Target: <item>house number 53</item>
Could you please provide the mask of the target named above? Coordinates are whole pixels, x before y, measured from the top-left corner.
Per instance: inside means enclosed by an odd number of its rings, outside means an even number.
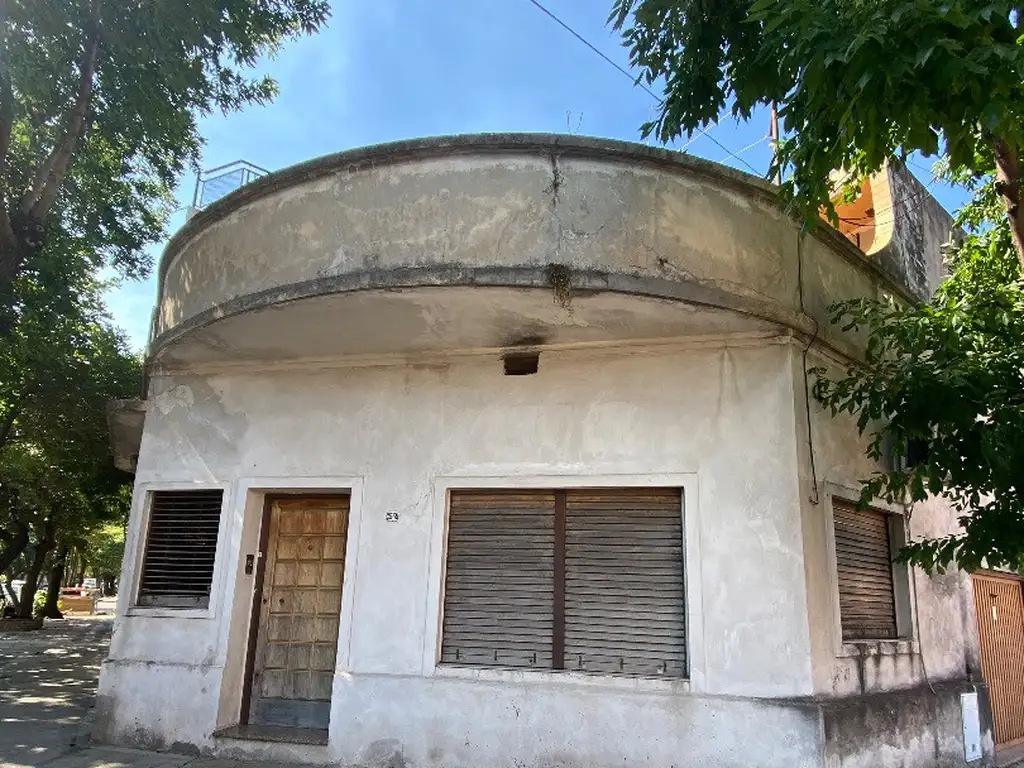
[[[398,522],[400,518],[400,512],[387,512],[385,518],[387,522]]]

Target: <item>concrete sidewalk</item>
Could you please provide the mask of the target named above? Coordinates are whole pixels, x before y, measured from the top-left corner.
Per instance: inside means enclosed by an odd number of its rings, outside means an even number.
[[[0,634],[0,765],[4,768],[163,768],[238,768],[246,763],[167,753],[150,752],[90,744],[90,712],[94,702],[100,665],[108,650],[113,617],[103,615],[48,622],[41,631]],[[271,763],[257,763],[263,768],[273,768]]]
[[[82,738],[85,726],[84,716],[92,706],[101,661],[108,647],[112,621],[109,616],[93,617],[50,622],[41,631],[15,632],[0,635],[0,760],[4,766],[35,766],[44,764],[70,751]]]

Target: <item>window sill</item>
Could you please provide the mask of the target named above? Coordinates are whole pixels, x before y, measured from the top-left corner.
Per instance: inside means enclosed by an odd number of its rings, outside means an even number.
[[[134,606],[127,610],[125,617],[130,618],[165,618],[188,619],[212,619],[216,616],[213,611],[209,609],[179,609],[162,607]]]
[[[921,653],[918,641],[906,638],[901,639],[861,640],[848,640],[841,643],[836,655],[841,658],[872,656],[894,656],[917,655]]]
[[[487,682],[516,683],[546,685],[560,684],[583,688],[600,688],[649,693],[667,693],[672,694],[687,693],[691,692],[691,683],[689,679],[633,676],[623,676],[565,671],[484,668],[446,664],[435,666],[431,675],[438,677]]]

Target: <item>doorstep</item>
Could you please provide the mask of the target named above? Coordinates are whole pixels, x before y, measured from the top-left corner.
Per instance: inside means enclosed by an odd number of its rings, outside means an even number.
[[[1004,748],[996,750],[995,761],[995,765],[999,768],[1019,768],[1019,766],[1024,766],[1024,742],[1011,747]]]
[[[217,730],[213,734],[214,739],[225,739],[267,742],[313,746],[326,746],[328,742],[328,729],[320,729],[261,725],[236,725]]]

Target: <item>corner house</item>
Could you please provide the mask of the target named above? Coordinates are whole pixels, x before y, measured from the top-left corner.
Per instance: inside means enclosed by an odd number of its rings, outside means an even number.
[[[991,740],[967,575],[952,573],[933,579],[890,562],[906,537],[951,531],[955,517],[940,504],[856,510],[858,480],[874,471],[850,422],[831,419],[808,399],[808,367],[838,367],[857,357],[860,340],[828,324],[827,306],[857,296],[925,297],[938,281],[950,220],[903,169],[891,168],[871,183],[870,224],[844,234],[826,227],[802,236],[765,182],[681,153],[575,136],[491,135],[426,139],[340,153],[265,176],[196,214],[169,244],[161,263],[145,401],[121,403],[112,415],[118,460],[137,474],[116,633],[101,677],[96,729],[108,741],[226,755],[352,765],[428,768],[770,766],[953,766],[991,757]]]

